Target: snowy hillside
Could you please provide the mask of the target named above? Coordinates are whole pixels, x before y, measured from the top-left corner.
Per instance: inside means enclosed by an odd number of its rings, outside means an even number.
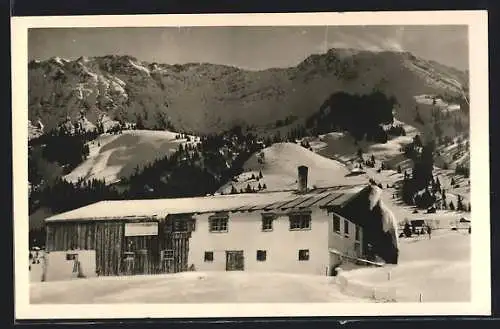
[[[438,167],[444,168],[449,167],[447,168],[453,169],[457,167],[457,165],[462,165],[470,168],[470,143],[468,138],[457,138],[452,141],[446,145],[442,145],[437,148],[437,154],[435,158],[435,162]]]
[[[396,266],[390,266],[378,268],[369,268],[343,272],[339,279],[342,292],[360,298],[374,298],[380,301],[385,300],[403,302],[468,302],[471,297],[470,235],[461,231],[452,231],[448,228],[435,231],[431,239],[426,236],[418,238],[401,239],[400,263]]]
[[[356,184],[361,180],[348,179],[345,177],[350,171],[340,162],[323,157],[297,144],[291,143],[277,143],[252,156],[244,165],[244,172],[235,179],[237,181],[232,181],[223,186],[219,191],[229,194],[233,185],[238,191],[246,189],[247,185],[258,190],[258,185],[267,187],[261,190],[271,191],[272,190],[295,189],[297,186],[297,166],[304,165],[309,168],[308,181],[308,187],[319,186],[326,186]],[[263,177],[259,178],[261,172]]]
[[[93,179],[105,180],[107,184],[116,182],[122,177],[129,177],[134,171],[136,167],[142,168],[146,164],[170,154],[178,149],[179,145],[187,143],[187,139],[176,139],[176,133],[165,131],[127,130],[118,135],[110,134],[103,134],[89,144],[90,153],[87,159],[70,173],[64,177],[67,181],[75,182],[82,178],[86,180]],[[195,139],[191,137],[191,142]]]
[[[434,97],[431,95],[418,95],[414,97],[418,105],[432,105],[444,112],[447,111],[453,112],[454,111],[460,110],[460,105],[458,104],[451,104],[438,97]]]
[[[356,159],[358,150],[361,149],[366,156],[373,156],[378,160],[387,160],[402,153],[402,147],[412,142],[413,137],[420,132],[414,127],[397,120],[393,123],[401,126],[405,129],[406,135],[392,137],[385,143],[375,143],[364,140],[356,142],[353,137],[348,134],[335,132],[319,136],[319,138],[313,138],[307,139],[314,151],[325,157],[339,160],[345,164],[349,164]]]
[[[264,125],[290,115],[305,117],[316,111],[331,93],[342,91],[359,94],[369,93],[375,89],[396,97],[399,104],[398,117],[406,122],[413,118],[414,96],[424,94],[443,94],[460,95],[461,89],[457,82],[465,84],[467,80],[466,73],[414,57],[410,53],[356,51],[345,49],[331,49],[326,54],[312,55],[295,67],[257,71],[249,71],[229,66],[206,64],[169,65],[143,62],[133,57],[116,55],[68,60],[54,58],[44,61],[29,62],[29,120],[40,119],[49,129],[53,128],[68,116],[75,119],[82,112],[94,125],[101,114],[106,113],[111,119],[132,122],[141,121],[146,128],[166,128],[172,124],[176,129],[200,132],[213,132],[227,129],[238,123]]]

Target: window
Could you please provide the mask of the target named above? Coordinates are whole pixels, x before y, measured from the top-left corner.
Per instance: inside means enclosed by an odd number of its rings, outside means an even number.
[[[212,262],[214,258],[213,256],[213,252],[209,251],[206,251],[204,254],[204,261],[207,262]]]
[[[165,259],[174,259],[174,250],[163,250],[162,253],[162,258]]]
[[[338,215],[333,214],[333,228],[334,232],[340,233],[341,230],[340,225],[340,217],[336,216]]]
[[[273,219],[271,218],[265,218],[263,219],[262,220],[262,231],[271,231],[273,228],[272,223],[273,225]]]
[[[262,213],[262,231],[272,231],[273,229],[273,222],[277,217],[277,215],[273,213]]]
[[[195,218],[187,217],[180,217],[182,218],[177,218],[173,219],[173,228],[172,228],[174,232],[185,232],[194,231],[196,226],[196,220]]]
[[[349,234],[349,222],[346,220],[344,220],[344,233],[347,237]]]
[[[176,232],[185,232],[188,230],[187,221],[181,218],[177,218],[173,220],[173,231]]]
[[[209,231],[212,232],[227,232],[228,228],[228,217],[226,216],[211,216],[209,219]]]
[[[274,215],[264,214],[263,213],[262,220],[262,231],[272,231],[273,229],[273,225]]]
[[[360,240],[360,228],[357,224],[355,227],[355,240],[358,241]]]
[[[290,220],[290,230],[303,230],[310,229],[311,227],[311,215],[309,214],[294,214],[289,216]]]
[[[266,261],[267,255],[266,251],[264,250],[257,250],[257,252],[256,257],[257,261]]]
[[[301,249],[303,250],[299,250],[298,257],[300,262],[301,261],[308,261],[309,259],[309,250],[305,249]]]
[[[76,260],[78,259],[78,254],[74,253],[67,253],[66,255],[66,259],[67,261]]]

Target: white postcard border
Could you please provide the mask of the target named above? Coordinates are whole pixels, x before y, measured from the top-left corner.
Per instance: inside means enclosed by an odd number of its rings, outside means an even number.
[[[489,106],[488,83],[488,36],[486,11],[426,11],[420,12],[392,12],[273,14],[225,14],[86,16],[14,17],[11,22],[12,62],[12,102],[13,167],[15,290],[15,314],[17,319],[36,319],[159,318],[230,317],[305,316],[332,316],[463,315],[491,315],[489,176],[489,153],[488,112]],[[322,303],[222,304],[120,304],[90,305],[37,305],[29,303],[29,277],[27,252],[28,248],[28,229],[27,148],[28,132],[26,126],[28,119],[27,69],[28,55],[27,32],[29,28],[56,27],[109,27],[186,26],[251,26],[356,25],[469,25],[470,101],[474,113],[471,117],[471,200],[474,229],[471,235],[472,246],[471,303]]]

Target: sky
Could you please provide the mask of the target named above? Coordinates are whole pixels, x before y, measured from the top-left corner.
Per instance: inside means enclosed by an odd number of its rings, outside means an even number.
[[[468,69],[468,35],[467,26],[421,26],[283,26],[279,27],[251,26],[229,27],[135,27],[101,28],[54,28],[30,29],[28,33],[28,52],[29,60],[35,59],[42,60],[57,56],[68,59],[75,59],[81,56],[129,55],[143,61],[171,64],[179,64],[198,62],[229,65],[252,70],[294,66],[312,54],[324,53],[327,48],[352,48],[377,51],[384,50],[408,51],[419,57],[435,61],[463,70]]]

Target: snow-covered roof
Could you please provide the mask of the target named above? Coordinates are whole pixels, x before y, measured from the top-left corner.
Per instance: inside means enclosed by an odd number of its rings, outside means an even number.
[[[170,214],[197,213],[209,213],[223,211],[248,211],[261,210],[265,211],[302,209],[312,207],[340,206],[344,204],[361,191],[366,185],[352,185],[348,186],[325,187],[313,189],[303,194],[297,194],[293,191],[249,193],[186,198],[155,199],[143,200],[114,200],[102,201],[70,211],[52,216],[44,220],[48,222],[77,220],[81,221],[90,220],[101,220],[147,218],[155,217],[163,218]]]

